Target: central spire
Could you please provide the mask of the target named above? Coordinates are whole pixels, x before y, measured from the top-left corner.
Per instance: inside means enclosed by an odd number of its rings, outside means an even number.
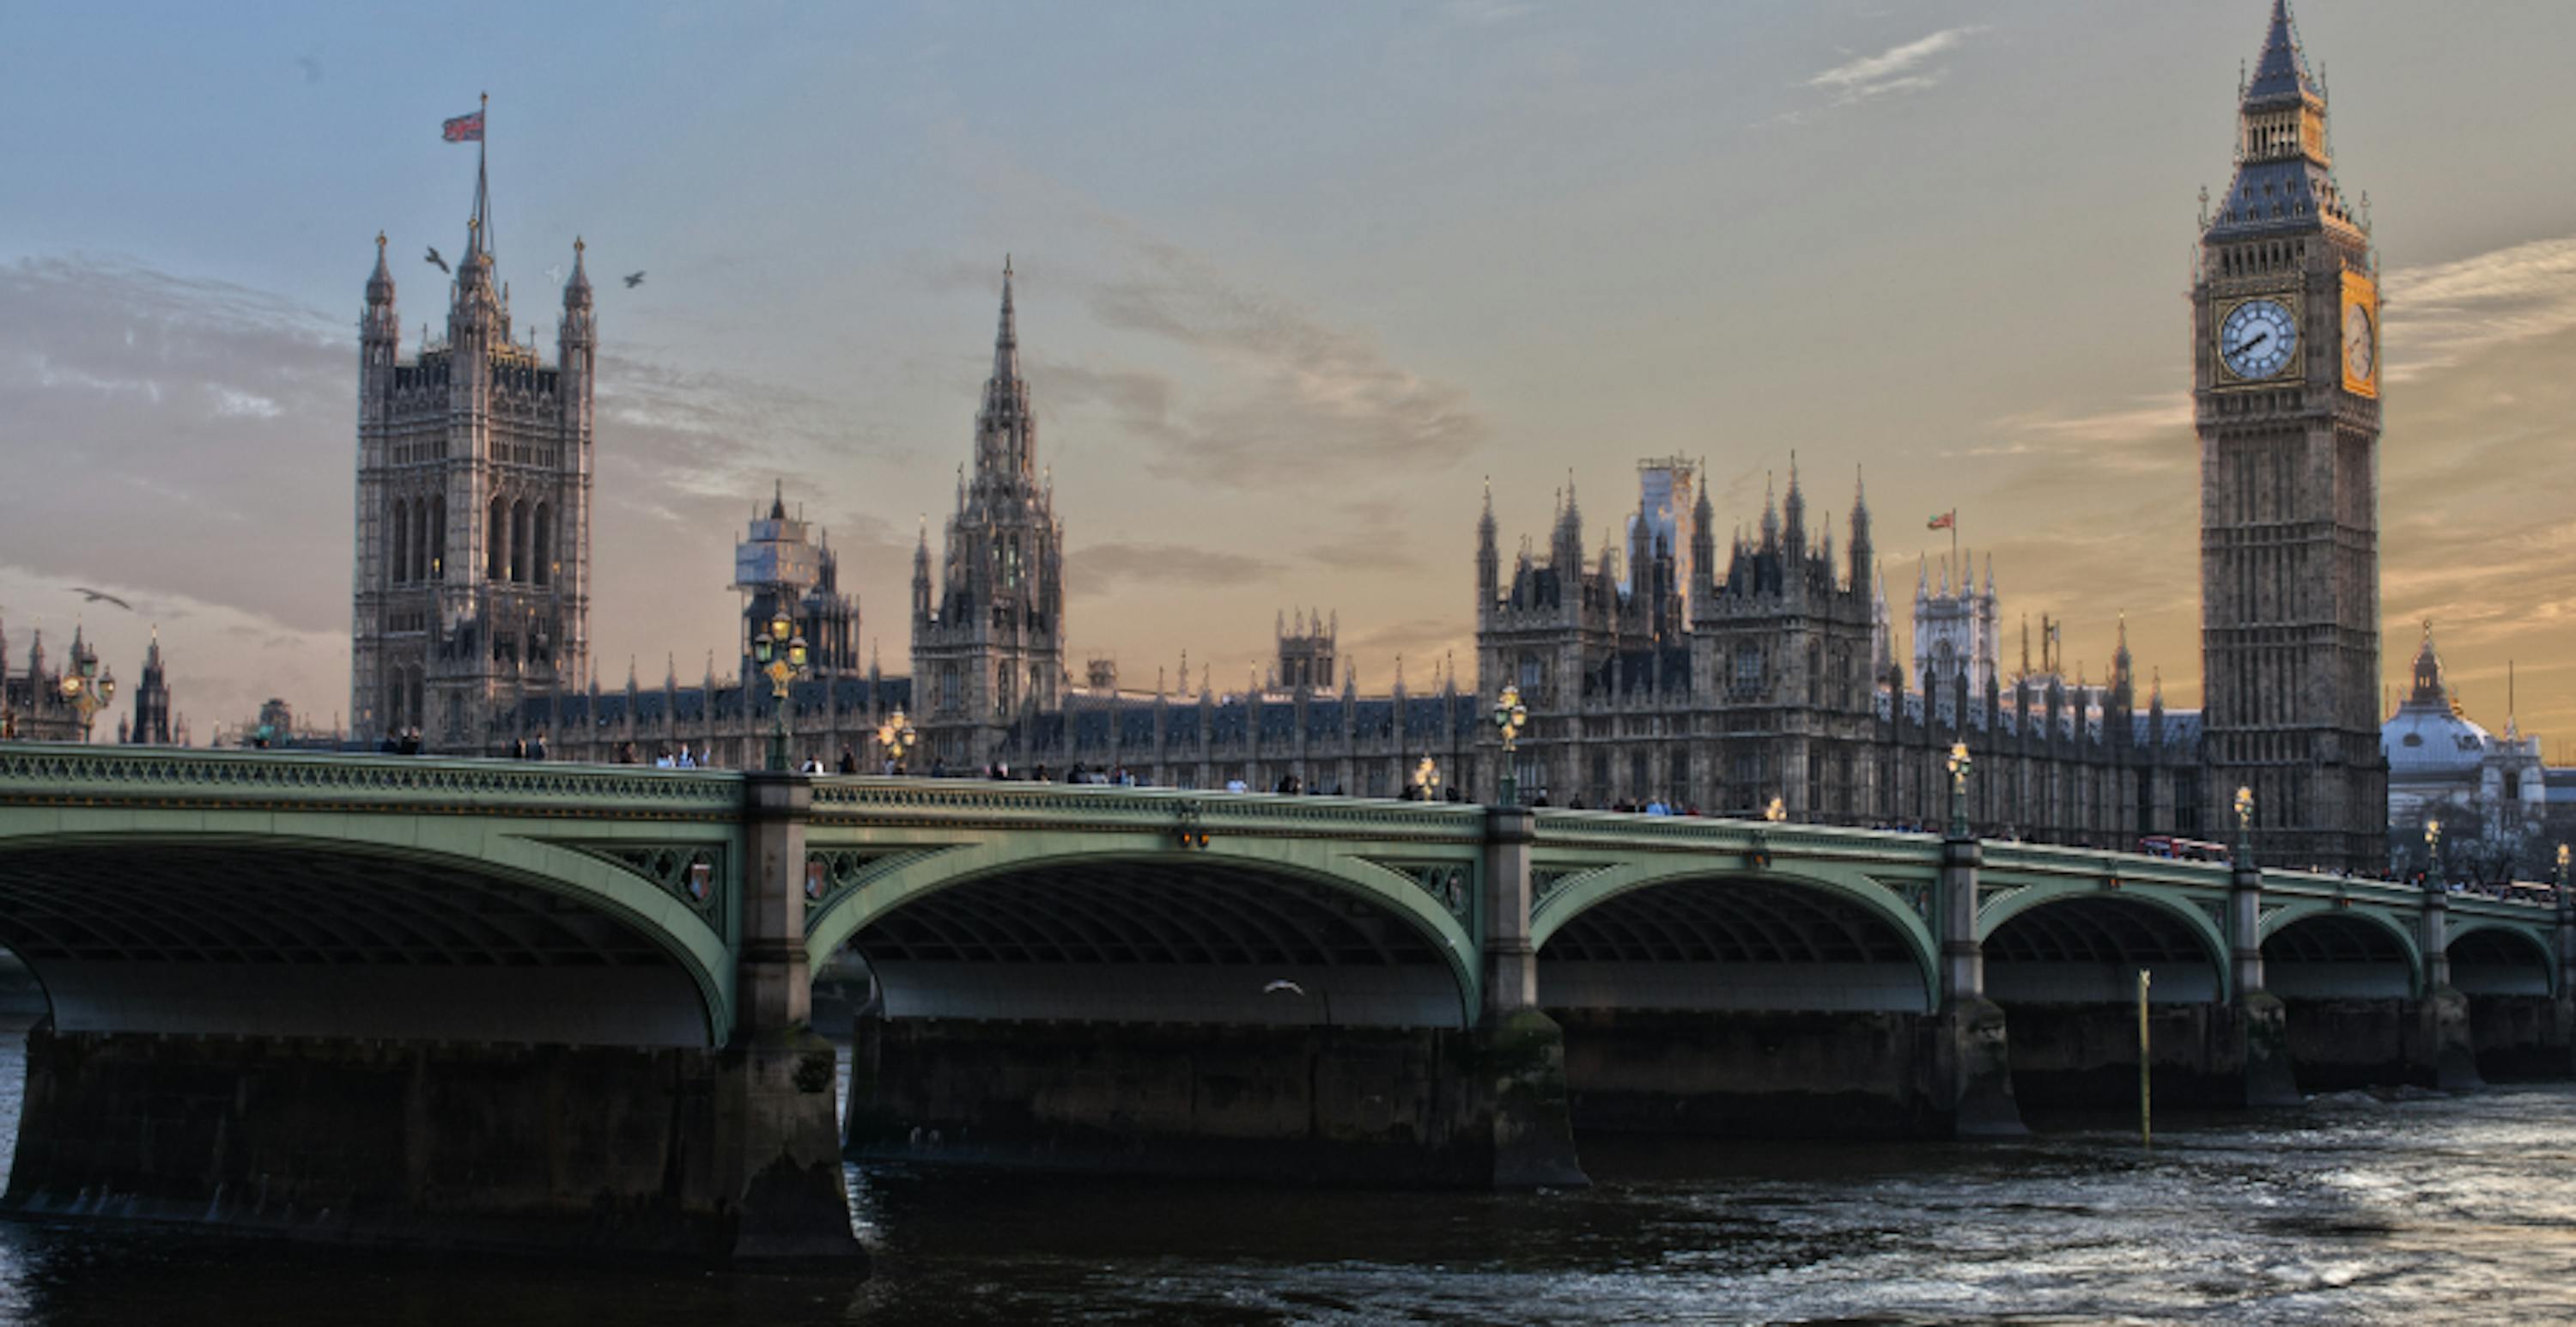
[[[1007,388],[1019,379],[1015,315],[1012,290],[1013,270],[1010,256],[1006,254],[1001,300],[995,348],[993,376],[995,382]]]

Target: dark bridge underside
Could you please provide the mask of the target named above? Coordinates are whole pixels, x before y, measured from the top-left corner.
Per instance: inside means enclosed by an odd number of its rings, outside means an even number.
[[[2448,946],[2454,988],[2470,995],[2513,995],[2550,996],[2549,956],[2525,937],[2502,930],[2488,929],[2461,935]]]
[[[1436,945],[1409,920],[1357,896],[1295,877],[1209,858],[1060,863],[952,886],[904,904],[863,928],[851,941],[881,983],[886,1017],[1462,1027],[1467,1010],[1458,981]],[[1281,978],[1296,983],[1306,994],[1263,990]]]
[[[2003,1004],[2128,1002],[2135,999],[2137,970],[2150,970],[2152,1003],[2209,1003],[2218,999],[2218,970],[2206,944],[2187,922],[2151,903],[2099,895],[2086,895],[2043,903],[2006,920],[1984,943],[1987,994]]]
[[[1549,938],[1538,954],[1540,1004],[1553,1009],[1637,1009],[1921,1012],[1929,1009],[1924,969],[1894,925],[1865,906],[1820,888],[1753,879],[1708,878],[1659,884],[1612,897],[1570,919]]]
[[[2328,913],[2304,918],[2284,926],[2262,942],[2266,989],[2285,999],[2407,998],[2414,993],[2414,965],[2405,947],[2385,926],[2346,914]]]
[[[708,1018],[699,988],[677,961],[632,926],[566,898],[465,868],[312,847],[247,848],[199,845],[75,845],[0,852],[0,942],[19,955],[45,986],[57,1030],[645,1045],[707,1045]]]

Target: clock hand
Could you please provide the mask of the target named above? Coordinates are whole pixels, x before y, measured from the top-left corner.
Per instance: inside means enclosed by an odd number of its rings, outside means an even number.
[[[2267,330],[2238,345],[2230,353],[2240,355],[2247,353],[2269,338],[2269,334]]]

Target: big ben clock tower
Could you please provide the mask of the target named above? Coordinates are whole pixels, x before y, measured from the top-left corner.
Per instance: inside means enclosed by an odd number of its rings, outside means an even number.
[[[2210,769],[2203,824],[2234,826],[2236,789],[2251,789],[2256,855],[2267,865],[2373,866],[2385,860],[2386,773],[2378,738],[2377,446],[2379,435],[2379,310],[2367,223],[2344,197],[2331,171],[2325,91],[2311,78],[2286,1],[2275,0],[2262,53],[2242,96],[2235,179],[2206,215],[2192,291],[2196,424],[2200,444],[2205,758]]]

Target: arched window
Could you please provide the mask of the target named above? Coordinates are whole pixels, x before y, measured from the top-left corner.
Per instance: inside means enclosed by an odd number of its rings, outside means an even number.
[[[445,546],[445,520],[443,495],[433,495],[429,501],[425,527],[428,533],[419,554],[423,560],[427,579],[444,579],[443,551]]]
[[[411,579],[411,538],[410,513],[405,503],[398,499],[392,503],[389,522],[391,529],[390,581],[398,584]]]
[[[487,526],[487,580],[500,581],[506,578],[508,541],[508,509],[501,497],[494,497],[489,508]]]
[[[512,504],[511,512],[509,578],[514,583],[525,583],[529,578],[529,514],[525,501]]]
[[[554,557],[554,537],[552,527],[550,505],[541,502],[535,509],[533,519],[533,582],[541,586],[550,584]]]
[[[408,726],[416,728],[423,726],[424,704],[422,674],[417,668],[407,671],[408,704],[406,710]]]

